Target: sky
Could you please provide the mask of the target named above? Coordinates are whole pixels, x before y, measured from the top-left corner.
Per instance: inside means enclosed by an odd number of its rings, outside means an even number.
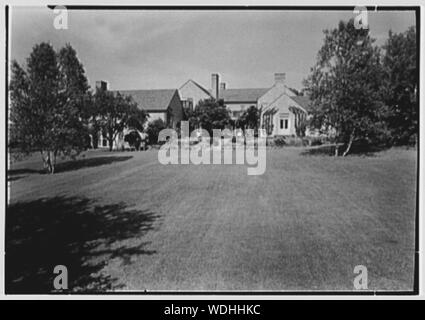
[[[287,85],[297,89],[302,89],[302,80],[306,78],[315,62],[317,53],[323,42],[323,30],[335,28],[340,20],[346,21],[355,16],[351,11],[217,11],[179,11],[129,10],[119,11],[105,10],[68,10],[68,29],[55,29],[53,23],[56,13],[46,7],[12,7],[10,19],[10,58],[24,65],[34,45],[41,42],[50,42],[57,51],[68,42],[75,48],[92,87],[96,80],[106,80],[112,90],[180,88],[189,78],[210,89],[211,73],[219,73],[221,82],[225,82],[228,88],[263,88],[273,86],[274,73],[286,73]],[[415,25],[415,13],[407,11],[369,12],[368,17],[370,32],[378,45],[384,44],[390,29],[395,32],[403,32],[410,26]]]

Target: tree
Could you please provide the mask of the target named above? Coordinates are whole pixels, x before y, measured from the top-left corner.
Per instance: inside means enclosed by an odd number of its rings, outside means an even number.
[[[259,128],[260,124],[260,120],[261,110],[259,109],[255,106],[250,106],[248,109],[243,112],[241,116],[237,119],[236,124],[237,127],[247,129],[253,129],[257,130]]]
[[[123,131],[125,128],[132,129],[143,130],[143,125],[147,118],[147,114],[143,110],[138,108],[137,104],[132,100],[131,96],[123,96],[118,92],[114,93],[109,91],[98,89],[94,96],[94,105],[92,117],[94,125],[97,128],[102,132],[106,134],[110,152],[113,148],[113,143],[119,133]]]
[[[206,100],[201,100],[196,106],[194,111],[189,120],[195,127],[205,129],[212,137],[213,129],[224,129],[231,123],[231,119],[228,111],[225,105],[223,100],[217,100],[208,99]]]
[[[138,149],[139,151],[142,140],[138,132],[136,131],[131,131],[124,137],[124,141],[128,142],[130,146],[135,148],[137,151]]]
[[[416,48],[416,32],[415,27],[410,27],[406,32],[397,34],[389,32],[389,37],[384,47],[385,53],[383,61],[385,72],[386,92],[385,97],[385,101],[389,108],[389,114],[387,119],[392,138],[394,144],[407,144],[412,137],[416,138],[418,131],[418,105],[417,92],[418,82]]]
[[[166,126],[165,122],[161,119],[157,119],[153,121],[148,123],[148,128],[147,126],[146,132],[148,135],[148,139],[150,144],[157,144],[158,142],[158,136],[160,131],[166,128]]]
[[[11,96],[10,125],[11,144],[18,151],[26,154],[36,151],[41,153],[45,169],[50,173],[54,173],[57,155],[61,154],[65,156],[74,156],[83,150],[86,146],[87,131],[82,121],[82,96],[86,93],[87,87],[78,81],[87,82],[82,67],[78,70],[74,69],[77,64],[81,66],[72,47],[68,45],[57,54],[49,43],[42,43],[35,46],[27,61],[27,68],[26,72],[16,61],[12,62],[12,73],[10,85]]]
[[[385,111],[385,107],[382,101],[382,87],[381,82],[383,71],[380,61],[380,49],[373,45],[374,40],[370,37],[367,29],[356,29],[352,19],[348,22],[340,22],[337,28],[324,31],[325,37],[324,44],[318,53],[316,65],[312,68],[310,76],[305,82],[306,90],[312,101],[312,116],[311,125],[319,129],[331,132],[336,144],[335,155],[339,155],[338,149],[341,142],[345,145],[345,150],[342,155],[345,156],[350,150],[353,141],[376,136],[374,130],[383,127]]]

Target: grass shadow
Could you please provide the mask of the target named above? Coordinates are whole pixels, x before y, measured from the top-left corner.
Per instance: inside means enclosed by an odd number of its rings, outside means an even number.
[[[388,150],[388,147],[359,144],[360,145],[353,145],[350,150],[347,156],[355,156],[372,157],[376,157],[378,153],[383,151]],[[335,145],[324,145],[322,146],[310,147],[300,153],[303,156],[335,156]],[[345,146],[340,146],[339,151],[340,156],[345,150]]]
[[[56,275],[52,273],[56,265],[65,265],[68,270],[68,288],[65,292],[102,292],[122,288],[122,283],[101,272],[110,259],[118,259],[124,265],[130,263],[132,257],[139,255],[150,255],[156,252],[145,248],[150,244],[142,241],[143,235],[153,228],[153,223],[160,217],[152,212],[127,209],[125,204],[121,203],[101,206],[95,204],[91,199],[76,197],[55,197],[26,202],[19,202],[8,206],[6,218],[5,288],[7,294],[39,294],[56,292],[53,286],[53,281]]]
[[[131,156],[100,156],[102,157],[97,157],[80,159],[58,162],[55,168],[55,173],[59,173],[77,170],[84,168],[94,167],[99,166],[111,164],[115,162],[127,161],[133,157]],[[24,177],[30,174],[47,174],[45,170],[38,170],[27,168],[21,168],[19,169],[11,169],[7,171],[8,181],[14,181]]]
[[[84,168],[94,167],[98,166],[111,164],[115,162],[127,161],[133,157],[131,156],[107,156],[103,157],[97,157],[84,159],[72,160],[64,162],[59,163],[56,165],[55,172],[58,173],[76,170]]]

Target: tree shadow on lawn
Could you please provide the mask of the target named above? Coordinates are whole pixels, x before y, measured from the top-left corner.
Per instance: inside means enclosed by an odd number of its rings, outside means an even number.
[[[72,171],[84,168],[93,167],[111,164],[115,162],[127,161],[133,157],[131,156],[104,156],[102,157],[98,157],[82,159],[72,160],[57,163],[55,169],[55,173],[59,173],[63,172]],[[25,175],[32,174],[47,174],[46,170],[38,170],[27,168],[23,168],[21,169],[10,169],[7,173],[8,177],[8,181],[14,181],[24,177]]]
[[[390,149],[387,147],[376,146],[366,145],[353,145],[350,150],[347,156],[357,156],[372,157],[376,157],[378,153]],[[300,153],[303,156],[335,156],[335,145],[322,145],[324,146],[311,147]],[[339,146],[339,156],[345,151],[345,146]]]
[[[145,248],[148,243],[142,241],[141,237],[148,231],[153,229],[153,223],[160,217],[152,212],[125,209],[126,205],[122,203],[98,206],[91,199],[75,197],[55,197],[26,202],[20,202],[13,204],[8,207],[6,218],[6,239],[5,274],[6,294],[35,294],[56,292],[53,286],[53,281],[56,276],[53,272],[55,265],[63,265],[67,267],[68,273],[68,289],[63,292],[101,292],[123,288],[118,280],[102,273],[102,269],[111,259],[118,258],[123,265],[130,263],[133,256],[142,255],[150,255],[157,252]]]

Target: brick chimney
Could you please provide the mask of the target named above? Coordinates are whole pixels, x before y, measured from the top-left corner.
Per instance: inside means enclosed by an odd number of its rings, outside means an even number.
[[[281,84],[285,85],[286,75],[286,73],[275,73],[274,76],[275,84]]]
[[[226,83],[222,82],[220,84],[220,91],[226,90]]]
[[[218,99],[219,95],[219,75],[217,74],[212,74],[211,79],[211,92],[212,96],[216,99]]]
[[[108,89],[108,85],[106,81],[100,80],[98,81],[96,81],[95,86],[96,84],[96,89],[103,90],[103,91],[107,91]]]

